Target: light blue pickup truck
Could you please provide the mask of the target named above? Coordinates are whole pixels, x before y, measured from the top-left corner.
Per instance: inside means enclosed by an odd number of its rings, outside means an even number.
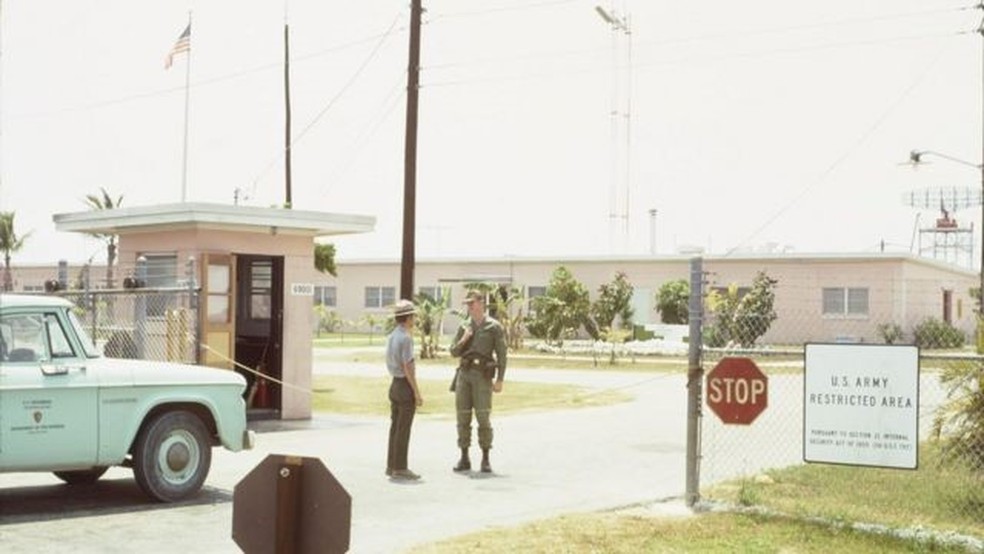
[[[231,371],[198,366],[152,361],[113,359],[101,356],[73,312],[71,303],[56,297],[0,294],[0,472],[51,472],[69,484],[94,482],[111,466],[132,467],[137,484],[151,497],[164,503],[184,499],[198,492],[209,473],[212,446],[220,445],[234,452],[252,448],[254,436],[246,427],[243,377]]]

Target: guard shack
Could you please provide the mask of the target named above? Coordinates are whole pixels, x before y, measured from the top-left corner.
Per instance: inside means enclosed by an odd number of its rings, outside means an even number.
[[[311,285],[306,281],[313,265],[315,238],[373,231],[376,218],[368,216],[202,203],[175,204],[58,214],[53,217],[58,231],[110,234],[118,235],[118,259],[121,267],[134,266],[140,257],[150,262],[152,267],[174,275],[181,274],[190,259],[194,261],[199,294],[198,336],[201,343],[199,363],[241,372],[246,378],[253,396],[249,411],[250,418],[306,419],[311,417],[312,343],[313,318]],[[242,368],[251,368],[271,377],[257,399],[254,374]]]

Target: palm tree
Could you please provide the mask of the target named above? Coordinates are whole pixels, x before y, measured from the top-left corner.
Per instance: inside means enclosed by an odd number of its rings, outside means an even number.
[[[335,246],[332,244],[315,244],[314,251],[314,260],[315,268],[320,272],[329,274],[337,277],[337,270],[335,260]]]
[[[116,234],[112,233],[94,233],[89,234],[106,242],[107,248],[106,288],[113,288],[114,284],[114,265],[117,253]],[[90,194],[85,197],[86,203],[94,210],[106,210],[119,208],[122,202],[123,196],[121,195],[114,201],[104,188],[100,187],[100,191],[101,195]]]
[[[444,316],[449,307],[450,295],[450,287],[442,287],[439,292],[440,300],[436,300],[428,294],[418,293],[415,298],[415,303],[417,307],[417,322],[416,327],[421,337],[421,359],[436,358],[439,345],[439,340],[442,333]]]
[[[368,327],[369,331],[369,343],[371,346],[374,332],[378,327],[379,325],[386,322],[386,316],[379,314],[367,313],[363,315],[362,320]]]
[[[10,268],[11,255],[22,248],[26,239],[31,233],[18,237],[15,231],[14,226],[15,212],[0,212],[0,252],[2,252],[4,257],[3,291],[11,291],[13,286]]]

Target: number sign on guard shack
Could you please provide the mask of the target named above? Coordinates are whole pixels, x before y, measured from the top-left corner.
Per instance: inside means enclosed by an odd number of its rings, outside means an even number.
[[[804,386],[804,461],[908,469],[917,469],[918,437],[919,352],[916,346],[894,345],[806,344]]]

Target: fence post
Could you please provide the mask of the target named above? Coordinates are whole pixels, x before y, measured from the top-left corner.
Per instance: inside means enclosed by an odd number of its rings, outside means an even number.
[[[83,268],[84,303],[89,312],[91,323],[91,337],[93,344],[98,340],[97,331],[97,305],[96,298],[91,289],[90,272],[90,264],[86,263]]]
[[[59,290],[66,290],[68,282],[68,264],[66,260],[59,260],[58,263],[57,275],[58,275],[57,279],[59,284]]]
[[[700,430],[703,370],[701,363],[703,304],[703,279],[702,258],[697,257],[690,259],[690,290],[688,319],[689,325],[688,380],[686,468],[686,504],[691,507],[695,505],[699,498]]]
[[[200,304],[198,294],[196,278],[196,269],[195,258],[193,255],[189,255],[186,265],[187,279],[189,294],[189,309],[192,316],[191,324],[194,325],[194,343],[193,347],[194,357],[194,361],[197,365],[201,363],[201,328],[202,314],[198,313]]]
[[[139,291],[135,293],[134,308],[134,341],[136,349],[136,354],[138,359],[145,359],[146,337],[147,301],[146,294]],[[136,263],[135,276],[139,283],[145,283],[147,275],[147,259],[143,256],[139,256]]]

